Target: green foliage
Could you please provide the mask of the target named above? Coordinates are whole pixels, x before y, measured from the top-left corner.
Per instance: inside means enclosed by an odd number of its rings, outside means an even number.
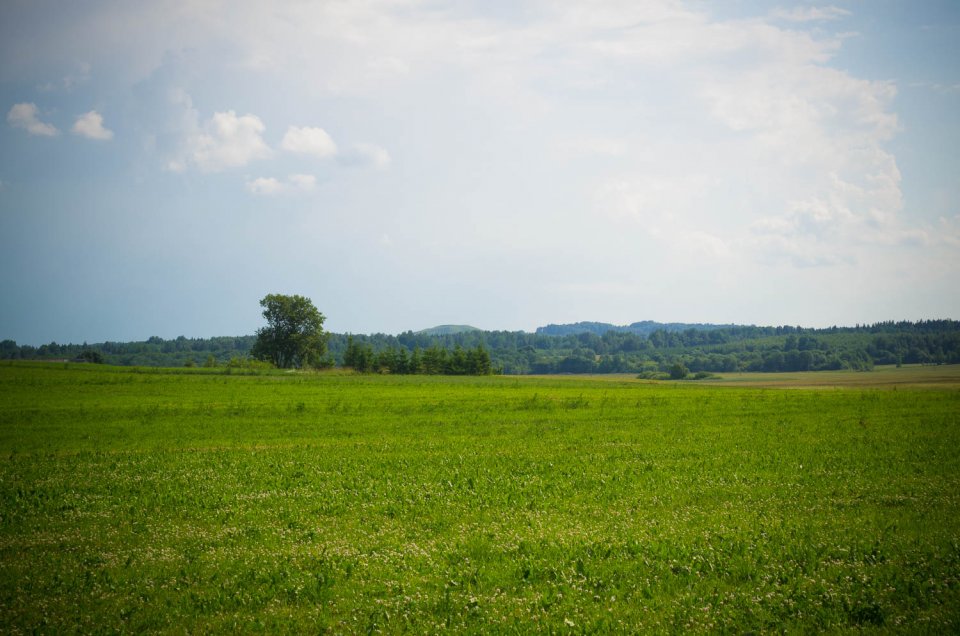
[[[86,349],[77,356],[76,360],[80,362],[85,362],[99,364],[104,364],[104,359],[102,355],[98,350]]]
[[[344,366],[349,367],[361,373],[369,372],[373,370],[375,358],[372,347],[368,344],[355,342],[351,336],[348,336],[348,343],[346,351],[344,354]]]
[[[636,378],[646,380],[666,380],[670,379],[670,374],[668,373],[656,371],[651,371],[642,371]]]
[[[87,349],[101,354],[105,363],[116,365],[182,367],[188,359],[204,359],[211,354],[220,360],[226,360],[235,355],[248,355],[255,341],[256,336],[200,338],[187,338],[183,336],[168,340],[154,336],[145,341],[120,343],[116,342],[77,345],[73,344],[63,345],[52,344],[35,347],[27,345],[19,346],[12,340],[0,341],[0,359],[13,360],[33,360],[75,358]]]
[[[761,390],[682,383],[649,384],[618,379],[391,376],[288,373],[224,376],[205,369],[170,370],[7,363],[0,365],[0,604],[5,633],[326,633],[827,633],[846,632],[955,633],[960,622],[960,500],[960,394],[955,389]]]
[[[689,370],[686,366],[679,362],[675,362],[669,369],[669,374],[670,378],[674,380],[678,380],[686,378],[689,374]]]
[[[451,352],[435,346],[421,353],[417,348],[410,355],[404,347],[383,349],[377,355],[370,344],[358,342],[352,336],[348,336],[346,350],[343,357],[344,365],[361,373],[376,372],[398,375],[409,374],[444,375],[488,375],[493,372],[490,355],[482,345],[466,351],[458,346]]]
[[[444,358],[450,357],[458,346],[467,352],[480,346],[488,352],[492,368],[505,374],[608,373],[636,374],[650,372],[666,372],[678,361],[695,374],[699,372],[725,373],[774,371],[869,370],[875,365],[916,364],[960,364],[960,321],[940,320],[918,322],[882,323],[845,328],[807,329],[796,327],[714,326],[700,329],[654,323],[636,323],[638,333],[612,330],[572,333],[561,329],[565,336],[499,331],[469,331],[431,335],[427,333],[404,332],[396,336],[382,334],[360,335],[325,334],[328,353],[312,366],[343,364],[349,341],[370,348],[370,371],[397,373],[390,364],[390,349],[396,358],[404,350],[411,373],[424,373],[424,351],[444,349]],[[106,363],[139,366],[182,366],[189,357],[200,361],[210,355],[223,362],[233,356],[250,355],[256,336],[189,339],[182,336],[171,340],[153,337],[144,342],[67,345],[19,346],[11,340],[0,341],[0,359],[70,359],[87,349],[101,352]],[[432,373],[445,373],[434,352],[427,361]]]
[[[319,312],[310,299],[297,295],[269,294],[260,301],[260,305],[264,307],[263,316],[269,322],[267,326],[258,330],[256,341],[250,353],[254,358],[264,361],[268,361],[278,368],[300,368],[306,366],[319,366],[326,352],[327,337],[322,328],[325,317]]]
[[[228,373],[235,370],[256,372],[261,371],[267,371],[276,368],[274,364],[268,360],[261,360],[244,356],[234,356],[229,360],[225,366]]]

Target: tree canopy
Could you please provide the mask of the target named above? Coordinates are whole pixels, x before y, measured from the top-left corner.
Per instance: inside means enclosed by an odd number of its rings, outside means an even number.
[[[322,328],[325,318],[308,298],[298,295],[269,294],[260,301],[268,325],[258,330],[251,354],[254,358],[270,362],[280,368],[300,368],[304,366],[319,366],[326,352],[327,335]]]

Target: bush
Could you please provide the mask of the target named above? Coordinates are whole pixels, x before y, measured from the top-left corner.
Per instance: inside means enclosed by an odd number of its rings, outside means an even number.
[[[652,380],[665,380],[670,379],[670,375],[668,373],[656,371],[642,371],[637,377],[637,379]]]
[[[686,378],[689,373],[689,369],[686,366],[679,362],[672,364],[669,370],[669,377],[674,380],[678,380]]]
[[[74,361],[80,362],[84,362],[100,364],[104,364],[104,359],[101,353],[98,351],[88,349],[81,352]]]

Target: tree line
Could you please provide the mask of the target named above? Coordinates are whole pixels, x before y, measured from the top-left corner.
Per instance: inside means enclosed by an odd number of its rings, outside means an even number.
[[[549,335],[542,333],[498,331],[473,331],[453,334],[431,335],[409,331],[396,335],[323,333],[323,353],[305,361],[311,366],[348,366],[364,372],[451,374],[499,372],[511,374],[600,373],[667,373],[678,363],[693,372],[727,373],[741,371],[806,371],[841,369],[867,370],[878,364],[960,364],[960,321],[932,320],[915,322],[883,322],[865,325],[816,329],[797,327],[720,326],[703,329],[691,328],[675,331],[660,328],[646,335],[614,330]],[[96,352],[108,364],[151,366],[224,365],[254,355],[259,335],[234,337],[163,339],[155,336],[144,341],[123,343],[20,345],[11,340],[0,341],[0,359],[77,360],[85,351]]]

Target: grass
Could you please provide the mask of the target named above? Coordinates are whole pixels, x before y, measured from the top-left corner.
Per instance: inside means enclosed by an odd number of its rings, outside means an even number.
[[[925,369],[900,369],[896,391],[868,387],[768,389],[739,380],[648,384],[628,378],[462,378],[140,372],[92,366],[0,364],[0,628],[4,633],[146,632],[632,632],[871,631],[958,632],[960,622],[960,391],[948,382],[918,390]]]
[[[960,365],[907,365],[902,367],[890,366],[879,366],[869,372],[843,370],[833,371],[778,373],[754,373],[722,374],[716,383],[721,385],[781,388],[820,388],[833,387],[856,388],[921,388],[960,389]]]

